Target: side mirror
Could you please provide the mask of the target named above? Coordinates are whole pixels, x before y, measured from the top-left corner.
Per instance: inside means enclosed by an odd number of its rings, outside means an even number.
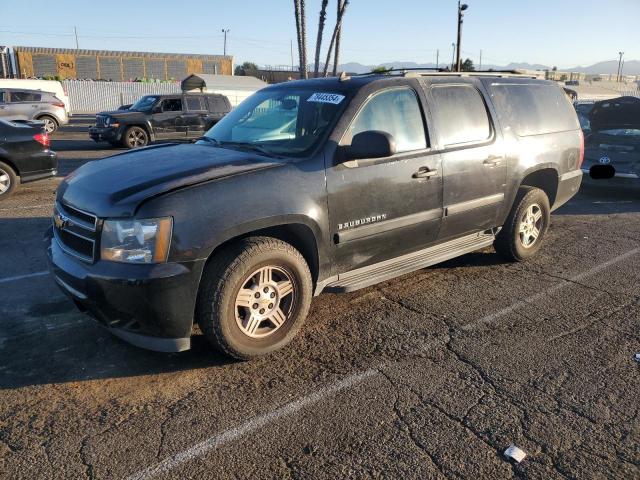
[[[386,132],[374,130],[360,132],[354,136],[351,144],[347,150],[347,157],[353,160],[360,159],[379,158],[390,157],[396,153],[396,142],[392,135]]]

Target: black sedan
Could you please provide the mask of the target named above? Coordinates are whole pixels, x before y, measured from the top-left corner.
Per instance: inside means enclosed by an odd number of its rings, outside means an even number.
[[[11,195],[21,183],[25,183],[50,177],[57,174],[57,162],[56,153],[50,150],[50,140],[43,127],[42,122],[11,122],[0,119],[0,201],[5,199]]]

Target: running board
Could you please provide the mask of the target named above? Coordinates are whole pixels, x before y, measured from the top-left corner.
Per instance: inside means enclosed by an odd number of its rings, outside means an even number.
[[[344,293],[354,291],[445,261],[492,245],[495,238],[494,232],[488,231],[466,236],[399,257],[343,273],[331,279],[325,286],[323,291],[334,293]]]

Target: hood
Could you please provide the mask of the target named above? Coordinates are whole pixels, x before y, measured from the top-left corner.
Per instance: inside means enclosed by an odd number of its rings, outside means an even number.
[[[145,116],[146,113],[134,110],[115,110],[113,111],[105,111],[97,113],[96,116],[110,116],[116,118],[125,118],[139,116]]]
[[[596,102],[593,108],[589,114],[589,119],[592,132],[611,129],[640,129],[640,98],[630,97],[620,97],[618,98]]]
[[[275,167],[283,164],[284,160],[277,160],[252,153],[220,148],[209,145],[187,144],[165,144],[135,150],[103,159],[89,162],[76,170],[63,181],[58,189],[58,200],[79,209],[93,213],[100,217],[125,217],[132,216],[141,202],[149,198],[183,187],[251,171]]]

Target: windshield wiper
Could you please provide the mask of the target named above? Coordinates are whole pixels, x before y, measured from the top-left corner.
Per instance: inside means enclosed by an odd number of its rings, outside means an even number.
[[[214,144],[214,145],[219,146],[221,145],[221,142],[214,138],[205,136],[201,136],[193,140],[195,142],[194,143],[198,141],[203,141]]]
[[[259,145],[252,143],[239,142],[227,141],[221,141],[223,142],[218,142],[220,146],[224,147],[225,146],[238,147],[242,149],[245,149],[253,151],[264,154],[264,155],[272,157],[277,156],[273,152]]]

